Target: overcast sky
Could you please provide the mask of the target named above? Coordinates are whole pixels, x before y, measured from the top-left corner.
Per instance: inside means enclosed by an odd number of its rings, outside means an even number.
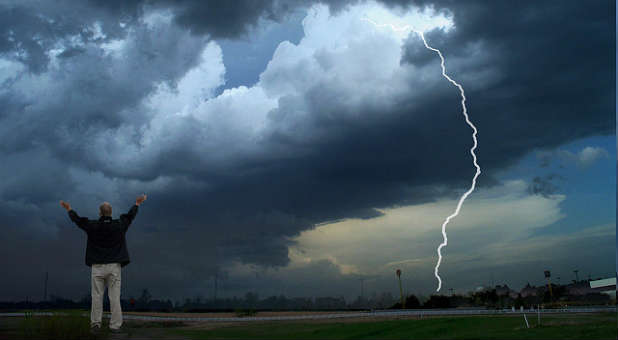
[[[470,153],[472,133],[462,114],[460,91],[442,76],[439,56],[426,48],[418,34],[376,26],[364,19],[422,30],[429,45],[442,51],[448,75],[464,87],[470,119],[478,129],[478,161],[482,170],[476,188],[447,228],[449,240],[440,269],[444,288],[463,293],[483,285],[507,283],[513,288],[542,283],[545,268],[562,283],[571,282],[575,268],[581,276],[606,277],[615,272],[616,189],[615,2],[608,0],[578,1],[336,1],[329,4],[309,1],[17,1],[0,3],[0,193],[0,261],[6,277],[0,283],[0,300],[42,299],[44,272],[49,271],[49,293],[77,299],[90,293],[90,268],[84,265],[86,234],[74,225],[58,201],[67,200],[78,214],[96,220],[100,203],[110,201],[114,218],[127,211],[141,192],[149,196],[126,235],[132,263],[123,269],[123,297],[136,296],[145,287],[156,297],[176,299],[213,295],[213,277],[219,274],[219,296],[241,296],[252,290],[262,296],[359,296],[359,278],[365,278],[365,292],[398,292],[394,271],[400,267],[406,292],[427,295],[438,287],[433,272],[444,219],[454,211],[460,195],[468,189],[475,171]]]

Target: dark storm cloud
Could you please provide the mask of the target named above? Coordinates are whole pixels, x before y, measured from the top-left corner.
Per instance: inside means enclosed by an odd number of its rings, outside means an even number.
[[[60,39],[76,35],[87,41],[107,41],[125,36],[127,28],[131,27],[139,17],[143,16],[145,8],[149,10],[170,10],[173,14],[176,23],[198,35],[206,35],[212,38],[234,38],[245,37],[258,23],[261,18],[273,21],[282,20],[290,13],[300,7],[305,7],[311,2],[302,0],[236,1],[202,1],[196,0],[170,1],[166,0],[156,1],[133,0],[129,1],[69,1],[64,0],[51,3],[30,1],[9,1],[0,5],[0,55],[8,55],[26,63],[32,72],[40,72],[45,70],[50,59],[46,52]],[[95,36],[92,25],[96,22],[100,27],[101,33],[106,34],[104,38]],[[80,49],[67,49],[62,56],[78,53]]]
[[[456,68],[451,67],[449,73],[463,84],[469,98],[468,107],[475,123],[481,132],[479,154],[482,163],[489,172],[508,166],[533,149],[550,149],[566,142],[597,134],[606,135],[614,132],[612,111],[615,100],[614,74],[615,36],[613,25],[614,2],[606,1],[592,1],[583,6],[579,1],[551,1],[514,3],[509,1],[480,1],[448,2],[435,2],[436,9],[449,9],[453,14],[455,30],[445,35],[437,30],[426,34],[429,44],[441,49],[447,61],[475,52],[481,63],[458,64]],[[475,86],[478,74],[488,70],[493,74],[492,82],[487,86]],[[407,48],[403,61],[415,64],[417,60],[417,46]],[[576,14],[579,19],[575,21],[564,19]],[[435,4],[432,2],[414,2],[418,4]]]
[[[91,2],[101,8],[114,12],[122,12],[135,13],[145,5],[160,9],[168,9],[173,12],[175,22],[181,26],[186,28],[195,34],[207,35],[213,38],[245,38],[250,31],[257,26],[259,19],[275,21],[280,21],[297,8],[307,6],[311,2],[304,0],[272,0],[258,1],[246,0],[230,1],[170,0],[144,1],[97,1]]]
[[[492,175],[537,148],[551,148],[578,138],[613,132],[614,81],[613,76],[613,12],[607,2],[591,2],[583,8],[580,2],[522,3],[515,9],[512,2],[441,3],[455,14],[455,31],[448,34],[433,32],[426,34],[430,44],[443,50],[450,66],[449,73],[467,87],[468,109],[479,131],[479,161],[484,170],[479,182],[480,187],[495,184]],[[464,188],[474,172],[468,152],[471,132],[452,103],[459,101],[458,92],[444,81],[428,91],[432,96],[401,104],[393,110],[391,119],[383,119],[383,115],[358,115],[365,117],[381,117],[362,121],[348,119],[328,86],[317,86],[307,91],[304,98],[312,113],[302,124],[324,137],[312,141],[311,146],[303,145],[302,138],[274,130],[265,143],[272,149],[281,146],[303,151],[301,157],[292,157],[266,164],[252,175],[237,179],[232,173],[212,195],[221,206],[238,205],[249,211],[275,208],[292,215],[304,217],[313,223],[325,220],[376,215],[372,208],[427,201],[437,197],[437,192],[422,188],[430,184],[445,184],[453,188]],[[422,55],[421,64],[432,63],[422,51],[406,51],[406,58]],[[582,14],[586,21],[568,22],[562,20],[578,13]],[[287,230],[290,234],[309,225],[289,224]],[[281,102],[278,111],[286,111],[285,102]],[[417,59],[402,60],[416,65]],[[476,52],[477,58],[466,57]]]
[[[0,56],[4,55],[15,58],[28,65],[30,71],[38,73],[46,70],[49,60],[49,56],[46,52],[60,39],[76,35],[85,41],[103,41],[123,37],[127,32],[117,24],[121,22],[130,25],[135,19],[138,13],[114,12],[98,11],[90,6],[86,2],[66,1],[44,2],[22,1],[10,1],[0,4]],[[101,32],[105,34],[105,38],[96,36],[92,26],[95,22],[99,25]]]
[[[160,82],[172,83],[195,64],[207,41],[206,37],[192,36],[182,28],[164,25],[152,27],[134,21],[134,17],[115,12],[97,11],[82,2],[61,2],[46,7],[47,3],[41,3],[35,7],[27,3],[0,5],[0,38],[0,57],[23,62],[28,69],[20,69],[1,84],[0,95],[2,126],[2,173],[0,219],[3,230],[3,258],[17,261],[10,275],[17,280],[10,284],[14,290],[1,298],[21,298],[37,289],[39,274],[49,269],[55,277],[77,283],[65,285],[59,292],[63,294],[79,292],[79,274],[62,271],[67,264],[83,266],[84,237],[69,224],[64,213],[58,214],[59,199],[69,200],[82,216],[97,218],[96,208],[103,199],[114,202],[114,216],[126,211],[142,187],[122,193],[124,201],[114,200],[108,192],[116,183],[104,181],[93,176],[81,184],[73,180],[72,166],[97,169],[92,165],[93,151],[88,149],[93,133],[119,127],[123,123],[142,125],[146,118],[130,109]],[[183,248],[172,240],[164,245],[144,245],[134,242],[137,254],[148,254],[152,260],[164,252],[170,252],[169,263],[160,265],[170,272],[182,256],[202,259],[184,267],[201,266],[204,273],[211,273],[218,260],[208,252],[209,244],[201,239],[199,246],[192,247],[198,254],[189,251],[177,252]],[[128,45],[121,61],[108,57],[100,45],[115,39],[126,39]],[[61,52],[58,56],[58,70],[49,67],[51,59],[47,52],[59,45]],[[85,201],[81,199],[80,188],[88,187]],[[99,22],[101,31],[94,34],[94,22]],[[41,74],[42,78],[30,78],[29,72]],[[180,219],[173,219],[170,225],[176,226]],[[47,87],[46,81],[54,82],[56,86]],[[14,88],[17,82],[27,87]],[[14,282],[25,283],[16,288]],[[128,30],[119,26],[122,22]]]
[[[188,28],[197,34],[209,34],[216,38],[227,38],[245,35],[252,27],[256,25],[259,18],[263,17],[273,20],[277,20],[286,12],[291,9],[289,5],[290,1],[261,1],[244,0],[240,1],[187,1],[173,2],[173,7],[176,14],[176,22],[183,26]]]
[[[265,266],[282,266],[289,262],[287,251],[291,237],[320,223],[353,217],[370,218],[380,214],[375,208],[425,202],[446,196],[453,197],[466,188],[474,172],[470,158],[471,132],[461,116],[458,93],[447,81],[422,82],[423,93],[394,104],[385,112],[367,105],[364,112],[354,112],[340,104],[336,87],[320,83],[296,98],[285,98],[269,116],[271,120],[292,120],[296,103],[302,102],[311,114],[294,122],[317,138],[305,139],[293,129],[274,128],[258,143],[266,151],[232,163],[211,164],[200,158],[193,145],[200,132],[195,121],[182,119],[181,136],[140,168],[116,169],[87,147],[95,133],[128,125],[147,126],[150,117],[138,105],[161,82],[173,84],[194,65],[209,38],[245,36],[260,18],[279,20],[301,3],[269,1],[223,2],[146,2],[155,9],[171,9],[176,26],[150,28],[139,23],[144,2],[122,2],[124,7],[101,1],[82,4],[74,11],[67,10],[75,4],[38,9],[47,17],[54,17],[54,23],[36,14],[32,7],[2,6],[0,53],[24,62],[32,72],[44,72],[50,60],[46,53],[56,41],[75,35],[82,36],[83,46],[69,46],[58,55],[62,72],[54,74],[55,92],[34,100],[5,84],[0,90],[2,129],[3,175],[10,180],[1,185],[0,223],[7,235],[2,258],[14,261],[14,275],[21,282],[30,282],[45,266],[33,256],[17,256],[24,249],[37,249],[55,269],[82,265],[85,236],[72,226],[57,200],[69,200],[80,215],[95,218],[98,200],[105,200],[106,188],[113,190],[114,217],[128,209],[134,197],[147,188],[148,201],[143,205],[128,238],[136,280],[187,291],[197,288],[230,259]],[[456,28],[451,33],[427,32],[428,44],[441,49],[446,57],[448,72],[466,88],[468,110],[479,131],[479,162],[484,171],[478,182],[481,187],[495,185],[493,174],[515,163],[520,157],[537,148],[549,149],[580,137],[613,133],[614,75],[613,2],[552,2],[468,1],[464,2],[436,2],[436,8],[452,11]],[[105,57],[92,31],[83,29],[100,20],[105,42],[134,35],[121,64]],[[410,36],[401,63],[440,70],[437,57],[420,46],[418,37]],[[530,189],[543,195],[554,190],[540,177]],[[71,168],[82,169],[81,184],[68,173]],[[57,231],[53,240],[45,239],[46,226]],[[0,298],[20,296],[31,287],[5,295]],[[68,278],[84,274],[57,270]],[[170,179],[164,184],[149,182],[161,178]],[[403,2],[388,1],[391,6],[406,6]],[[121,17],[128,23],[125,29],[118,25]],[[126,145],[136,145],[139,135]],[[411,2],[422,6],[431,2]],[[338,11],[346,6],[339,1]],[[368,119],[354,119],[355,114]]]
[[[139,111],[127,116],[126,110],[130,110],[160,82],[173,83],[196,63],[205,43],[205,38],[191,37],[180,29],[154,28],[142,24],[134,28],[121,59],[111,59],[99,45],[86,43],[75,47],[69,46],[60,54],[58,70],[50,70],[49,77],[58,83],[51,91],[35,96],[33,91],[23,92],[10,87],[0,88],[0,98],[6,98],[15,110],[6,112],[6,121],[2,128],[2,150],[7,153],[25,150],[37,143],[44,144],[55,150],[60,157],[69,162],[83,162],[91,134],[102,129],[118,128],[122,123],[141,124],[145,119]],[[28,125],[16,128],[17,117],[29,121]],[[31,87],[37,88],[36,80],[32,80]],[[26,75],[22,74],[18,78],[25,79]]]

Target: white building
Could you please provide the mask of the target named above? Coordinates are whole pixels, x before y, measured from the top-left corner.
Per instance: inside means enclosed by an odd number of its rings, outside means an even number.
[[[590,288],[602,293],[610,295],[612,298],[616,298],[616,278],[614,277],[615,278],[610,278],[598,280],[590,281]]]

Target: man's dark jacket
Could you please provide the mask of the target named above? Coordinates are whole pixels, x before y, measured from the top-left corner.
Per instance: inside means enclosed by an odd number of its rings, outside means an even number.
[[[85,262],[87,266],[92,266],[92,264],[120,263],[122,267],[126,266],[130,261],[125,238],[125,234],[136,215],[138,210],[138,206],[134,204],[128,213],[120,215],[119,219],[114,219],[110,216],[103,216],[96,220],[89,220],[88,218],[78,216],[74,210],[69,210],[68,214],[72,221],[76,223],[78,227],[84,230],[88,234]]]

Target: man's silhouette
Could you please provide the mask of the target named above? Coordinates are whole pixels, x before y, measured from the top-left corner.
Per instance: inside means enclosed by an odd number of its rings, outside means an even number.
[[[138,198],[127,214],[120,214],[119,219],[112,219],[112,206],[107,202],[102,203],[99,208],[100,219],[96,220],[90,220],[85,217],[81,217],[71,208],[69,203],[60,200],[61,206],[67,210],[70,218],[80,228],[88,234],[85,261],[86,265],[91,267],[91,294],[92,298],[91,309],[91,327],[100,329],[102,316],[102,300],[105,288],[107,286],[110,303],[111,317],[109,328],[113,331],[119,330],[122,324],[122,312],[120,303],[121,281],[121,268],[127,265],[130,261],[125,238],[125,234],[136,215],[140,204],[148,197],[144,194]]]

